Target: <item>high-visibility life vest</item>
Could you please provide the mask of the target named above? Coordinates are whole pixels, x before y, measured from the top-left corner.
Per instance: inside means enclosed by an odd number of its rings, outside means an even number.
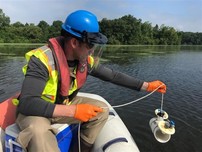
[[[74,73],[76,77],[73,82],[73,85],[70,86],[70,71],[68,66],[66,57],[63,50],[61,46],[63,42],[63,38],[61,37],[56,37],[58,38],[53,38],[49,40],[49,44],[33,50],[29,51],[25,56],[27,62],[29,61],[31,56],[34,56],[39,59],[45,65],[48,70],[49,74],[49,78],[42,93],[41,98],[49,102],[54,103],[55,103],[58,90],[59,89],[60,96],[67,97],[70,95],[74,92],[82,87],[86,80],[87,74],[87,66],[82,66],[81,64],[78,64],[74,71]],[[87,63],[89,64],[88,66],[93,66],[94,59],[90,56],[89,55]],[[28,65],[26,64],[23,68],[23,73],[26,74]]]

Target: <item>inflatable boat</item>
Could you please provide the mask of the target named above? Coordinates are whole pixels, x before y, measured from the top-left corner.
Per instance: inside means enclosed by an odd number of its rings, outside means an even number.
[[[95,142],[93,147],[92,152],[140,152],[135,142],[132,137],[127,128],[116,112],[113,108],[105,99],[100,96],[95,94],[83,93],[78,93],[78,96],[82,96],[100,100],[104,102],[108,105],[110,111],[108,120],[98,136]],[[19,94],[17,94],[12,97],[0,103],[0,140],[0,152],[24,152],[19,144],[15,140],[19,132],[19,130],[15,122],[15,117],[16,107],[11,100]],[[73,130],[73,128],[80,128],[71,125],[65,124],[57,124],[53,125],[58,129],[57,140],[58,138],[58,144],[61,152],[69,152],[68,144],[70,148],[72,143],[79,138],[73,136],[78,136]]]

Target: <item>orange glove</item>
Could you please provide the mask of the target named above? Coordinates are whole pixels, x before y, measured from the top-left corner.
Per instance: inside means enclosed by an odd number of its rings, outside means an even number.
[[[148,84],[147,91],[150,92],[151,92],[158,88],[158,90],[157,91],[161,93],[166,93],[166,85],[162,82],[158,80],[150,82],[148,82]],[[159,87],[160,86],[162,87]]]
[[[104,110],[101,108],[93,105],[87,104],[77,104],[76,107],[76,111],[74,117],[75,118],[83,122],[86,122],[90,119],[96,116],[97,116],[98,111],[99,112],[101,112]]]

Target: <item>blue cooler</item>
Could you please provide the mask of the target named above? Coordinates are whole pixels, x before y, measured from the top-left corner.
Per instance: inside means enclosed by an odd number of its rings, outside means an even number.
[[[57,135],[56,133],[56,138],[58,143],[58,147],[59,147],[61,152],[68,152],[71,144],[73,134],[72,133],[72,125],[64,124],[56,124],[52,125],[52,127],[57,129],[58,131]]]
[[[20,131],[16,124],[11,124],[13,125],[8,126],[5,131],[5,148],[6,152],[24,152],[24,151],[21,147],[16,141],[16,139]]]
[[[71,130],[72,126],[67,124],[55,124],[51,126],[56,129],[57,129],[58,133],[57,132],[56,136],[58,143],[58,147],[59,147],[61,152],[68,152],[69,150],[72,139],[72,132]],[[11,124],[13,125],[8,126],[5,131],[5,144],[6,152],[25,152],[20,145],[16,141],[16,139],[20,131],[17,125],[15,124]]]

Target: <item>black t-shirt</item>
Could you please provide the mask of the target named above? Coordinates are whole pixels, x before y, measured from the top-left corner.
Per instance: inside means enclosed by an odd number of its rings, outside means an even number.
[[[24,79],[21,91],[21,94],[19,98],[20,102],[18,106],[18,112],[19,112],[25,115],[37,116],[41,116],[49,118],[52,117],[53,112],[55,107],[55,104],[53,104],[42,99],[41,96],[47,81],[49,77],[49,73],[48,70],[44,64],[37,58],[33,56],[32,56],[28,64],[27,72]],[[143,83],[143,81],[119,72],[117,72],[106,67],[100,64],[89,73],[91,75],[105,81],[108,81],[115,84],[129,88],[135,90],[140,90],[141,87]],[[76,63],[68,62],[69,66],[74,66],[75,64]]]

